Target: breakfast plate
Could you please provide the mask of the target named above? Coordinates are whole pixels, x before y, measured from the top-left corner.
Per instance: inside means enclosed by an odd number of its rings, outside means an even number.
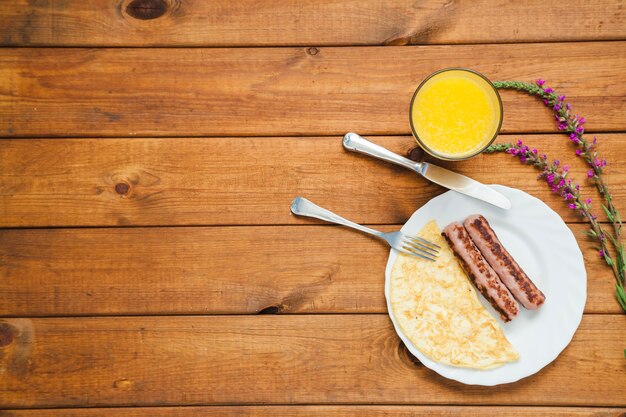
[[[416,211],[401,229],[403,233],[415,235],[433,218],[441,229],[453,221],[461,221],[471,214],[481,214],[487,219],[505,247],[546,296],[546,302],[537,310],[532,311],[520,308],[519,316],[509,323],[503,323],[488,301],[479,295],[480,300],[489,312],[497,319],[507,338],[520,355],[519,360],[495,368],[483,370],[450,366],[434,361],[417,349],[402,331],[391,308],[390,295],[391,270],[398,256],[398,251],[391,250],[386,269],[385,293],[389,314],[396,331],[408,350],[426,366],[443,376],[466,384],[490,386],[513,382],[534,374],[553,361],[570,342],[581,321],[586,299],[587,278],[582,254],[573,234],[557,213],[540,200],[520,190],[494,184],[490,186],[508,198],[512,204],[511,210],[503,210],[486,203],[452,191],[447,192],[433,199]]]

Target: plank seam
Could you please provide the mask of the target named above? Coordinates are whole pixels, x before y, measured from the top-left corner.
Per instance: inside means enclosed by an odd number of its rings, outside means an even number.
[[[13,44],[0,45],[0,49],[47,49],[51,48],[64,49],[86,49],[90,48],[109,49],[221,49],[240,49],[305,48],[311,47],[354,48],[380,47],[382,48],[405,47],[452,46],[497,45],[555,44],[596,43],[614,43],[626,41],[626,37],[611,37],[603,38],[590,39],[569,40],[564,39],[513,41],[467,42],[449,43],[411,43],[404,45],[387,45],[383,42],[377,43],[328,44],[324,43],[282,44],[261,45],[251,44],[235,44],[213,45],[209,44],[201,45],[191,45],[182,43],[177,45],[157,44],[146,46],[109,45],[105,44],[67,45],[57,44],[33,44],[29,45]]]
[[[346,132],[329,133],[305,135],[301,134],[296,135],[292,134],[278,134],[238,135],[237,134],[225,136],[205,135],[200,134],[196,135],[178,135],[156,136],[132,136],[110,135],[111,136],[95,135],[59,136],[52,135],[42,136],[4,136],[0,135],[0,140],[29,140],[46,139],[53,140],[76,139],[177,139],[225,139],[248,138],[325,138],[343,136]],[[553,135],[563,133],[555,129],[555,130],[530,131],[508,132],[503,132],[498,136],[535,135]],[[411,137],[411,132],[367,133],[368,132],[360,132],[361,135],[372,137]],[[586,129],[585,133],[589,134],[600,135],[606,134],[611,135],[626,134],[626,130],[598,130]]]
[[[170,314],[144,314],[118,314],[88,315],[57,315],[35,316],[8,316],[0,315],[1,319],[31,319],[35,320],[58,319],[66,319],[70,320],[77,319],[123,318],[136,318],[141,317],[160,318],[176,317],[195,318],[220,317],[230,317],[261,316],[296,316],[303,317],[336,316],[388,316],[388,312],[321,312],[317,313],[305,312],[300,313],[296,312],[287,312],[272,314],[259,314],[254,312],[252,313],[242,313],[238,314],[228,313],[212,313],[206,314],[192,313]],[[606,312],[591,312],[582,314],[585,316],[604,316],[619,317],[624,316],[624,313]]]
[[[404,407],[408,408],[415,407],[473,407],[480,408],[484,407],[503,408],[534,408],[538,410],[546,408],[565,408],[588,409],[620,409],[626,406],[626,404],[617,406],[613,405],[570,405],[558,403],[553,403],[528,405],[522,404],[513,405],[505,403],[500,404],[484,403],[462,404],[464,403],[389,403],[385,402],[357,403],[346,403],[342,402],[332,403],[259,403],[251,402],[249,403],[195,403],[191,404],[129,405],[69,406],[59,406],[12,408],[4,408],[0,411],[57,410],[96,409],[139,409],[144,408],[148,409],[165,408],[220,407],[231,407],[235,408],[250,407],[307,407],[311,406],[328,407],[376,407],[385,406]]]
[[[165,228],[235,228],[258,227],[343,227],[339,225],[320,223],[310,223],[309,224],[297,223],[292,224],[286,223],[266,223],[240,224],[236,223],[198,224],[173,225],[161,224],[135,225],[127,225],[123,226],[115,225],[75,225],[53,226],[22,226],[0,227],[0,232],[6,230],[35,230],[58,229],[112,229]],[[364,223],[365,226],[394,226],[401,227],[406,223]],[[579,221],[567,221],[564,223],[574,225],[585,224],[589,222],[583,220]],[[597,223],[604,225],[613,224],[604,220]]]

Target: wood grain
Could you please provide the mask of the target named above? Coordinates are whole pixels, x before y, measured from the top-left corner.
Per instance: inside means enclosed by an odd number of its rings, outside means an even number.
[[[387,315],[330,315],[174,317],[139,317],[47,319],[10,319],[3,321],[2,331],[14,337],[6,337],[0,361],[0,402],[5,408],[122,405],[198,405],[278,403],[307,404],[448,404],[481,405],[626,406],[623,350],[626,340],[624,315],[586,315],[570,346],[555,361],[537,374],[517,383],[495,387],[466,386],[441,377],[412,360],[401,345]],[[578,383],[571,384],[574,374]]]
[[[543,417],[624,417],[625,408],[539,407],[431,406],[397,406],[393,405],[355,406],[322,406],[217,406],[118,408],[31,410],[12,410],[0,411],[0,417],[142,417],[146,416],[159,417],[262,417],[270,416],[281,417],[351,417],[355,416],[370,417],[414,417],[418,416],[441,417],[535,417],[539,415]]]
[[[303,195],[315,202],[359,223],[403,224],[413,212],[444,189],[417,176],[408,170],[343,150],[340,137],[308,138],[245,138],[81,139],[8,140],[0,148],[0,227],[70,226],[311,224],[311,220],[298,218],[290,214],[289,204],[296,195]],[[521,164],[508,155],[481,155],[464,163],[442,164],[485,183],[498,183],[519,188],[545,201],[567,221],[581,221],[544,183],[536,180],[536,170]],[[626,188],[617,186],[626,183],[626,134],[608,134],[602,135],[599,150],[610,159],[607,174],[618,210],[626,210]],[[575,156],[570,143],[564,135],[529,135],[522,137],[528,144],[570,163],[573,178],[584,181],[586,170],[584,163]],[[415,143],[410,137],[377,137],[372,140],[404,155]],[[504,136],[498,140],[511,141],[518,137]]]
[[[66,49],[46,48],[0,49],[0,136],[10,137],[85,136],[211,136],[332,135],[355,131],[362,134],[409,134],[408,107],[414,89],[428,74],[445,67],[469,67],[482,72],[492,79],[518,79],[530,81],[540,77],[551,81],[551,86],[570,98],[576,112],[586,116],[588,129],[598,131],[625,131],[624,100],[626,93],[626,42],[588,42],[580,43],[393,47],[185,49]],[[504,132],[548,132],[556,129],[551,112],[535,99],[517,92],[507,91],[502,93],[505,109]],[[533,57],[542,57],[539,65]]]
[[[387,311],[383,291],[388,247],[365,236],[336,227],[309,226],[293,227],[271,227],[150,228],[94,229],[0,230],[0,315],[9,316],[106,315],[252,313],[383,313]],[[584,225],[570,225],[584,253],[588,276],[587,313],[621,313],[614,295],[614,279],[611,271],[601,260],[584,234]],[[384,226],[379,228],[387,232],[398,227]]]
[[[0,27],[4,28],[0,44],[6,46],[156,46],[239,46],[395,44],[419,44],[550,41],[567,40],[571,41],[621,39],[626,38],[625,12],[621,1],[577,0],[551,4],[549,8],[540,0],[504,3],[485,0],[461,1],[432,0],[416,2],[408,0],[330,1],[303,2],[295,0],[265,0],[262,4],[249,0],[233,2],[188,0],[115,1],[101,0],[38,1],[15,0],[0,2]],[[135,3],[144,3],[148,10],[143,13],[133,13]]]

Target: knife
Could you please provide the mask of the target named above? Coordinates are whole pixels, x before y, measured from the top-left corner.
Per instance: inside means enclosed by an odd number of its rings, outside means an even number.
[[[343,139],[343,146],[350,151],[361,153],[399,165],[414,171],[431,181],[437,184],[447,188],[491,204],[504,209],[511,209],[511,202],[503,195],[491,188],[470,178],[441,167],[425,162],[416,162],[396,154],[384,148],[365,139],[359,135],[351,132],[346,134]]]

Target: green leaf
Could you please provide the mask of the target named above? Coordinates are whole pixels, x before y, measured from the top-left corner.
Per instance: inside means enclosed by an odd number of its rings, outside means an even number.
[[[617,241],[614,236],[610,233],[603,233],[606,239],[607,237],[608,239],[616,249],[617,251],[619,247],[619,245]]]
[[[617,250],[617,257],[618,267],[619,279],[624,280],[625,269],[626,265],[626,253],[625,249],[624,244],[619,245],[619,250]]]
[[[616,286],[616,296],[619,303],[623,310],[626,312],[626,294],[621,284],[617,283]]]
[[[614,222],[614,218],[609,209],[603,204],[601,205],[606,215],[609,220],[609,221]]]

